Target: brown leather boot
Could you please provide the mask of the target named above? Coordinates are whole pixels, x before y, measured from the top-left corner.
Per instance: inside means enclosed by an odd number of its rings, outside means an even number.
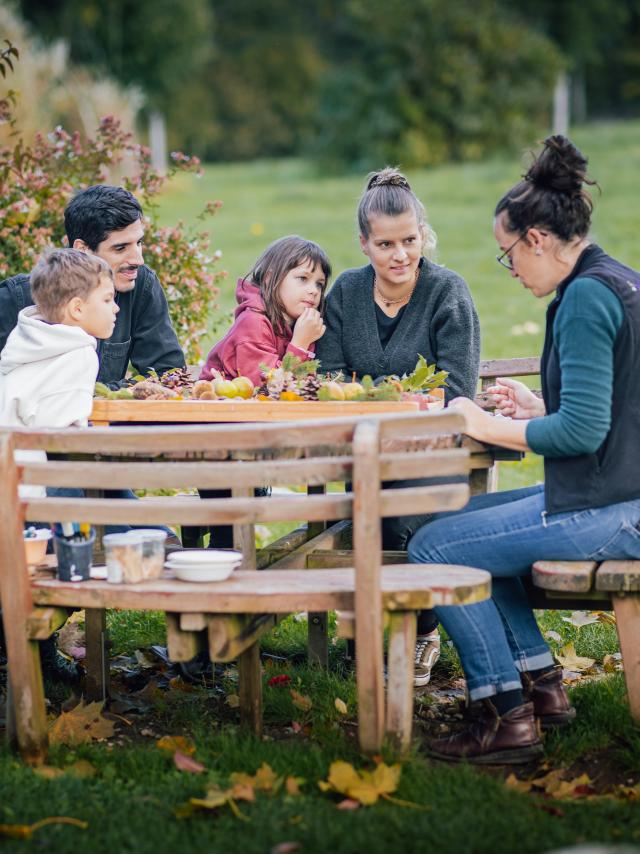
[[[514,764],[527,762],[540,756],[544,751],[534,716],[532,703],[528,702],[509,711],[501,717],[490,700],[483,700],[482,713],[469,729],[451,736],[430,741],[428,745],[428,752],[431,757],[449,761],[466,761],[477,764]]]
[[[535,717],[539,719],[542,730],[569,724],[576,717],[576,710],[571,704],[566,689],[562,682],[562,669],[559,665],[553,669],[534,680],[528,672],[521,673],[525,700],[530,700],[533,704]]]

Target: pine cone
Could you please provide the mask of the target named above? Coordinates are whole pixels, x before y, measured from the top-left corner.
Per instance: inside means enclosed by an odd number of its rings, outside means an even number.
[[[309,374],[299,383],[298,392],[305,400],[317,400],[319,387],[320,389],[321,383],[316,374]]]
[[[160,378],[160,382],[163,386],[177,391],[183,389],[189,390],[193,387],[194,382],[187,368],[175,368],[167,371],[162,374]]]

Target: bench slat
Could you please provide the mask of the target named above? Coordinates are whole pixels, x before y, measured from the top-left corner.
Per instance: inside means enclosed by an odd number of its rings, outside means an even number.
[[[34,578],[32,590],[35,602],[42,605],[155,610],[215,613],[283,613],[298,611],[354,610],[354,570],[350,568],[318,570],[271,570],[264,572],[236,571],[227,581],[189,585],[177,580],[160,580],[131,585],[117,585],[98,580],[84,582],[80,584],[49,579]],[[383,607],[389,610],[406,610],[430,608],[436,605],[469,604],[486,598],[490,590],[490,574],[486,571],[447,565],[393,565],[382,568]]]
[[[598,564],[593,561],[538,561],[533,564],[532,572],[534,585],[547,590],[574,592],[587,592],[593,589],[594,577]]]
[[[601,563],[596,575],[596,589],[601,591],[616,592],[640,592],[640,560],[611,560]]]

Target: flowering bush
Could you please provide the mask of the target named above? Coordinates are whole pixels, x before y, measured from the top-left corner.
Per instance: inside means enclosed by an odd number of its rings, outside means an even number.
[[[200,342],[213,301],[218,292],[216,283],[225,273],[213,271],[219,253],[210,254],[207,232],[187,227],[181,222],[170,228],[158,226],[156,198],[164,183],[180,171],[200,173],[200,160],[177,152],[172,153],[172,164],[166,176],[158,174],[151,166],[149,149],[133,142],[131,135],[124,132],[118,119],[109,116],[101,120],[95,138],[82,140],[78,133],[70,134],[60,127],[46,135],[38,134],[33,142],[27,143],[16,131],[13,146],[0,148],[0,243],[3,249],[0,259],[0,278],[30,270],[44,249],[51,245],[63,245],[66,241],[63,218],[64,208],[75,191],[107,180],[109,170],[117,166],[125,156],[134,163],[134,176],[124,179],[124,186],[139,197],[146,215],[145,260],[157,274],[167,296],[172,321],[189,363],[202,357]],[[207,204],[198,218],[202,221],[216,212],[222,202],[216,201]],[[0,120],[11,121],[11,100],[2,100],[3,110]]]

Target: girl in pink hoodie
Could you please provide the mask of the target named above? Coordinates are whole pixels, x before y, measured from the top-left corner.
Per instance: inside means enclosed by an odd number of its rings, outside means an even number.
[[[321,314],[325,291],[331,271],[330,263],[325,253],[316,243],[294,235],[281,238],[270,245],[260,257],[249,274],[238,281],[236,292],[237,305],[233,326],[210,352],[199,378],[211,380],[217,371],[229,380],[243,374],[257,385],[261,379],[261,364],[278,367],[287,351],[305,360],[314,357],[314,343],[323,335],[325,328]]]

